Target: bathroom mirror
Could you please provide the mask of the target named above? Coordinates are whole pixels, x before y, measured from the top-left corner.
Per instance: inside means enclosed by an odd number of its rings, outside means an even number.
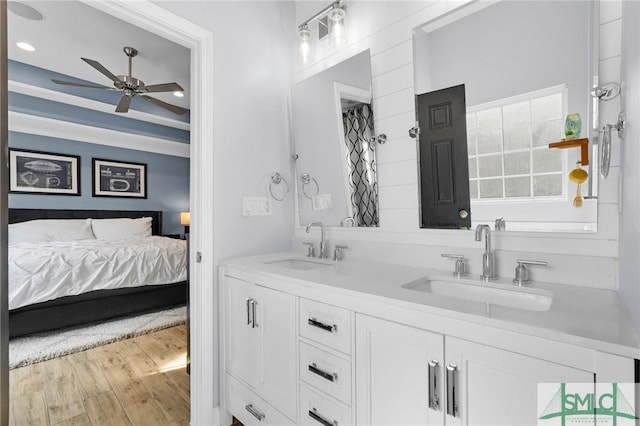
[[[565,116],[570,113],[579,113],[582,119],[582,137],[590,138],[593,153],[595,141],[591,133],[592,100],[589,93],[597,77],[597,41],[594,37],[598,3],[587,1],[502,1],[498,2],[474,2],[413,30],[415,95],[464,85],[466,105],[467,164],[462,160],[455,165],[468,169],[470,211],[460,210],[470,215],[472,228],[481,223],[493,225],[497,218],[504,218],[506,230],[531,231],[596,232],[597,223],[597,198],[585,199],[581,208],[573,207],[577,186],[566,177],[580,158],[580,149],[549,149],[547,145],[563,138]],[[420,163],[422,207],[430,196],[424,190],[434,172],[426,162]],[[419,150],[435,149],[424,141],[429,137],[421,122]],[[596,155],[590,155],[589,180],[597,180]],[[588,181],[581,187],[582,195],[595,186]],[[423,227],[448,227],[429,224],[423,223]],[[420,114],[416,107],[417,121]]]
[[[304,225],[314,222],[321,222],[326,226],[348,226],[375,227],[379,224],[376,167],[375,155],[377,147],[373,125],[370,51],[366,50],[311,77],[292,86],[292,108],[296,161],[296,173],[300,222]]]

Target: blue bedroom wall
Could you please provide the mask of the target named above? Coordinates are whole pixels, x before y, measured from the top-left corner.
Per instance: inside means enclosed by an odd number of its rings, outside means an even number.
[[[80,182],[81,196],[30,194],[9,194],[9,207],[14,208],[84,209],[133,210],[163,210],[163,233],[183,233],[183,228],[180,224],[179,212],[189,210],[189,159],[185,158],[79,142],[14,132],[9,132],[9,148],[44,151],[62,154],[80,155]],[[138,199],[103,197],[92,197],[92,158],[98,158],[147,164],[147,199]]]
[[[163,210],[163,232],[167,234],[183,234],[183,228],[180,224],[179,212],[189,210],[189,158],[162,154],[81,141],[90,139],[78,134],[77,141],[33,134],[22,131],[11,131],[11,120],[10,116],[9,148],[22,149],[80,156],[80,196],[29,194],[14,193],[9,195],[9,208],[84,209],[139,210]],[[124,115],[114,115],[17,93],[11,93],[9,97],[9,111],[112,130],[138,135],[157,138],[160,144],[161,140],[189,144],[189,132],[170,127],[128,118]],[[127,162],[143,163],[147,165],[147,199],[140,199],[92,196],[92,157]],[[58,89],[50,82],[50,78],[72,79],[70,77],[52,73],[44,69],[10,61],[9,80],[18,81],[34,86]],[[80,91],[72,94],[84,97],[85,92]],[[68,87],[58,86],[68,91]]]

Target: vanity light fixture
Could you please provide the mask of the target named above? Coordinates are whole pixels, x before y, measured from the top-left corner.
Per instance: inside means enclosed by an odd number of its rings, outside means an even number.
[[[26,42],[18,42],[17,41],[16,46],[23,50],[30,52],[31,52],[35,51],[35,47],[30,44]]]
[[[347,44],[346,31],[346,7],[342,5],[343,1],[338,0],[308,19],[298,26],[299,50],[299,59],[302,64],[306,64],[312,61],[312,48],[313,34],[309,28],[309,24],[315,21],[318,21],[318,39],[321,39],[329,35],[329,44],[334,47],[339,47]]]
[[[173,94],[175,97],[179,97],[180,98],[184,97],[184,93],[180,91],[174,91]]]
[[[312,62],[312,34],[308,27],[307,22],[299,27],[298,32],[299,42],[300,40],[299,49],[299,59],[302,64],[306,64]]]
[[[332,47],[339,47],[345,45],[348,41],[346,37],[346,10],[334,2],[332,9],[328,12],[329,28],[329,42]]]

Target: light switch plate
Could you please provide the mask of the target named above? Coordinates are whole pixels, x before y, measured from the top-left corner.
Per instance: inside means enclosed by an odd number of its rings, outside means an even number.
[[[272,199],[265,197],[254,197],[244,196],[243,199],[243,216],[259,216],[272,215]]]
[[[320,194],[312,198],[312,207],[314,211],[321,210],[328,210],[332,208],[332,200],[331,193],[326,193],[324,194]]]

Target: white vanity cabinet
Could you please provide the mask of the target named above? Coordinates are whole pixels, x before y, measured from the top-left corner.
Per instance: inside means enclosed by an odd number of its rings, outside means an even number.
[[[358,425],[374,426],[383,425],[441,425],[443,421],[442,409],[444,405],[443,389],[444,337],[439,334],[380,319],[358,314],[356,318],[356,420]]]
[[[299,343],[300,410],[299,417],[301,425],[318,426],[348,426],[353,424],[353,360],[351,355],[353,343],[353,324],[354,312],[305,298],[300,298],[299,307],[299,328],[300,332]]]
[[[516,353],[431,332],[405,325],[363,315],[356,315],[356,367],[357,423],[363,425],[480,425],[503,426],[538,425],[537,389],[538,383],[594,383],[593,373]]]
[[[296,419],[297,405],[297,378],[296,369],[297,359],[296,296],[278,291],[225,275],[223,284],[224,302],[225,354],[225,373],[233,378],[227,378],[226,395],[228,408],[241,407],[243,412],[230,412],[238,418],[245,417],[250,414],[249,420],[259,420],[261,424],[282,424],[285,420],[284,416],[267,416],[274,408],[291,419]],[[265,402],[273,406],[265,408]],[[296,423],[290,419],[288,423]]]
[[[445,337],[446,380],[453,379],[451,385],[455,387],[455,399],[450,401],[453,406],[450,411],[455,409],[456,417],[446,415],[446,425],[534,426],[538,424],[539,411],[538,400],[538,383],[595,383],[595,373],[492,347],[451,337]]]
[[[541,396],[549,401],[538,401],[539,383],[585,383],[608,391],[611,383],[633,383],[637,369],[634,343],[620,330],[612,328],[611,340],[603,339],[599,329],[584,329],[581,334],[570,334],[565,329],[538,322],[586,320],[587,311],[565,315],[563,306],[573,306],[558,288],[554,304],[546,314],[495,310],[489,318],[469,304],[470,312],[429,305],[418,298],[405,300],[402,286],[393,291],[393,282],[408,282],[409,276],[401,276],[405,268],[399,268],[381,278],[377,283],[368,263],[359,276],[357,267],[312,271],[303,279],[304,271],[296,270],[288,275],[256,261],[239,261],[236,267],[231,265],[222,269],[223,375],[224,425],[230,424],[232,414],[245,425],[376,426],[384,425],[535,426],[547,408],[553,409],[555,386],[545,386]],[[605,313],[613,318],[624,313],[604,304]],[[582,297],[580,303],[596,303],[597,299]],[[353,282],[349,281],[345,270],[354,275]]]

